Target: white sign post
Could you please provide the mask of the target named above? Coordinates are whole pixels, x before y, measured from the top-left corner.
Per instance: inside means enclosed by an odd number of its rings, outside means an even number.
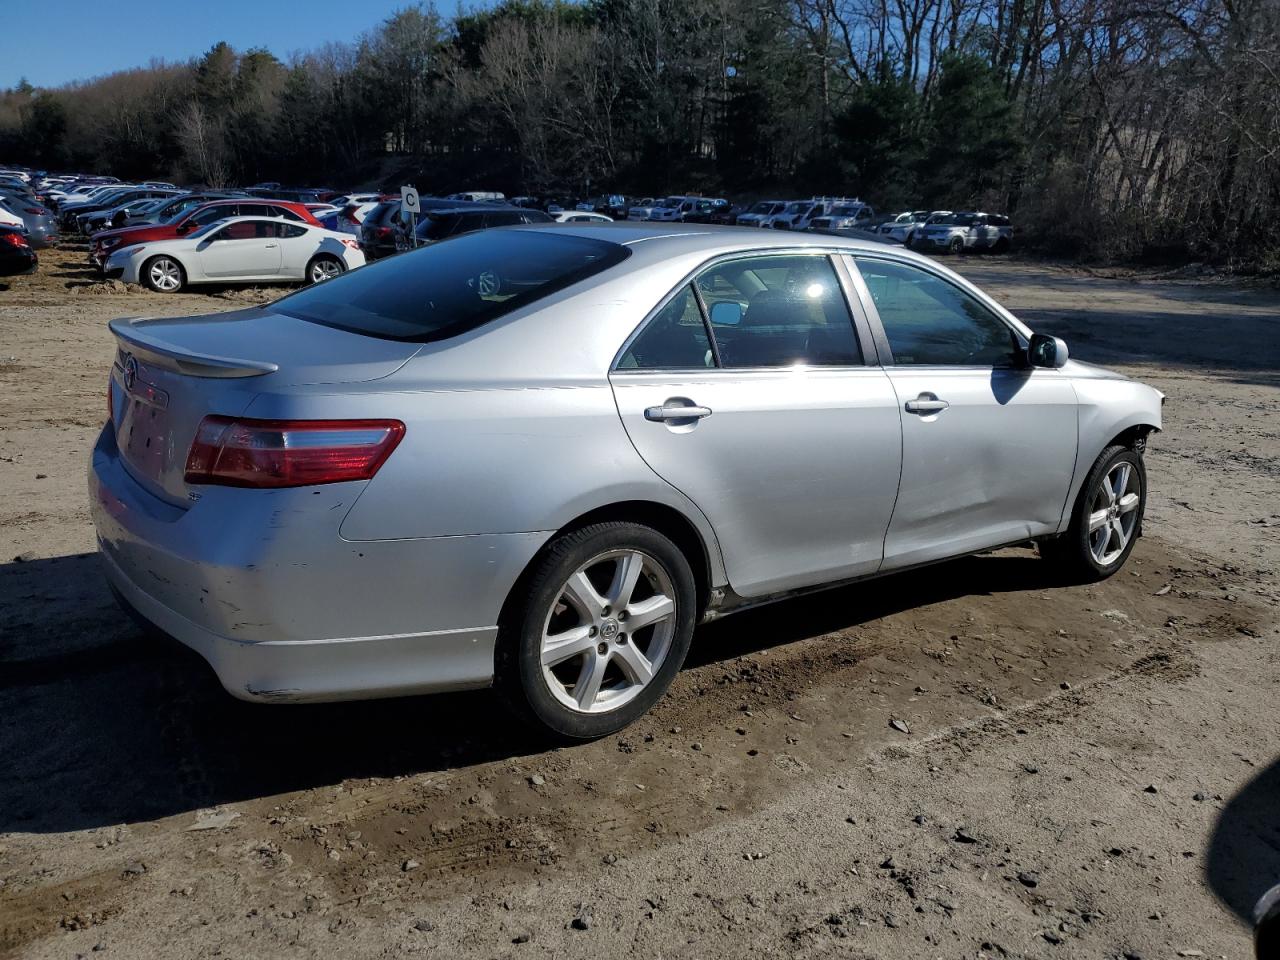
[[[402,220],[404,214],[409,214],[412,225],[411,235],[412,239],[412,245],[416,247],[419,243],[416,232],[417,224],[417,216],[421,211],[419,195],[417,189],[411,186],[402,186],[400,190],[401,196],[401,206]]]

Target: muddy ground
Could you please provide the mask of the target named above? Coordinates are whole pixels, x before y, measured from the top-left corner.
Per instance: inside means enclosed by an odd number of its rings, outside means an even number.
[[[110,317],[230,309],[272,293],[221,291],[165,298],[96,284],[72,249],[45,253],[41,275],[0,282],[0,957],[408,956],[521,957],[1246,957],[1251,951],[1243,917],[1260,892],[1280,879],[1280,587],[1280,292],[1260,288],[980,258],[953,262],[1037,328],[1064,336],[1076,356],[1118,367],[1167,392],[1166,431],[1151,442],[1148,530],[1124,572],[1100,586],[1062,587],[1031,550],[1002,551],[732,617],[702,629],[672,695],[621,737],[549,752],[523,737],[488,693],[334,706],[261,707],[231,700],[194,654],[144,637],[115,609],[98,573],[84,495],[87,455],[104,415]]]

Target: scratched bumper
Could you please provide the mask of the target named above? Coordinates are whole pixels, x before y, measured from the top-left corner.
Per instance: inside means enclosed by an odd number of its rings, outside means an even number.
[[[510,585],[543,542],[545,535],[523,534],[354,542],[341,539],[337,529],[364,484],[338,484],[278,491],[207,487],[199,501],[180,508],[159,500],[134,481],[120,460],[112,428],[106,427],[94,448],[89,479],[91,512],[107,577],[126,604],[148,621],[204,656],[232,695],[253,700],[339,700],[475,687],[491,683],[497,617]]]

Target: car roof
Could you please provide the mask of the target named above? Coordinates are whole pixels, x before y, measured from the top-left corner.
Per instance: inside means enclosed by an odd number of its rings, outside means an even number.
[[[633,258],[656,260],[674,256],[704,253],[708,258],[727,253],[805,248],[829,249],[836,248],[852,253],[882,253],[887,249],[904,258],[932,263],[929,259],[899,246],[872,238],[850,238],[825,234],[762,230],[746,227],[727,227],[619,221],[612,223],[578,223],[532,224],[503,228],[577,236],[621,244],[631,249]]]

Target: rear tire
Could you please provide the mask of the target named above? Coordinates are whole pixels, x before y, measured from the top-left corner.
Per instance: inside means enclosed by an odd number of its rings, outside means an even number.
[[[321,254],[312,258],[307,265],[305,274],[308,284],[314,284],[338,276],[346,271],[346,266],[339,258],[326,254]]]
[[[997,241],[994,247],[994,252],[997,254],[1004,254],[1008,252],[1011,243],[1007,237],[1000,237]]]
[[[185,287],[187,279],[184,268],[176,259],[162,255],[151,258],[145,262],[140,272],[140,277],[144,285],[157,293],[177,293]]]
[[[688,560],[674,543],[654,529],[636,523],[612,521],[587,526],[557,538],[517,585],[500,625],[495,662],[495,687],[518,717],[556,739],[567,741],[591,740],[617,732],[645,713],[667,691],[686,657],[696,620],[696,586]]]
[[[951,240],[948,249],[952,255],[960,255],[964,250],[964,244],[962,240],[958,238]]]
[[[1143,458],[1133,449],[1118,444],[1109,447],[1099,456],[1086,478],[1073,508],[1071,523],[1066,533],[1056,538],[1039,542],[1040,555],[1059,567],[1065,578],[1072,582],[1095,582],[1108,578],[1123,566],[1141,534],[1147,487]]]

